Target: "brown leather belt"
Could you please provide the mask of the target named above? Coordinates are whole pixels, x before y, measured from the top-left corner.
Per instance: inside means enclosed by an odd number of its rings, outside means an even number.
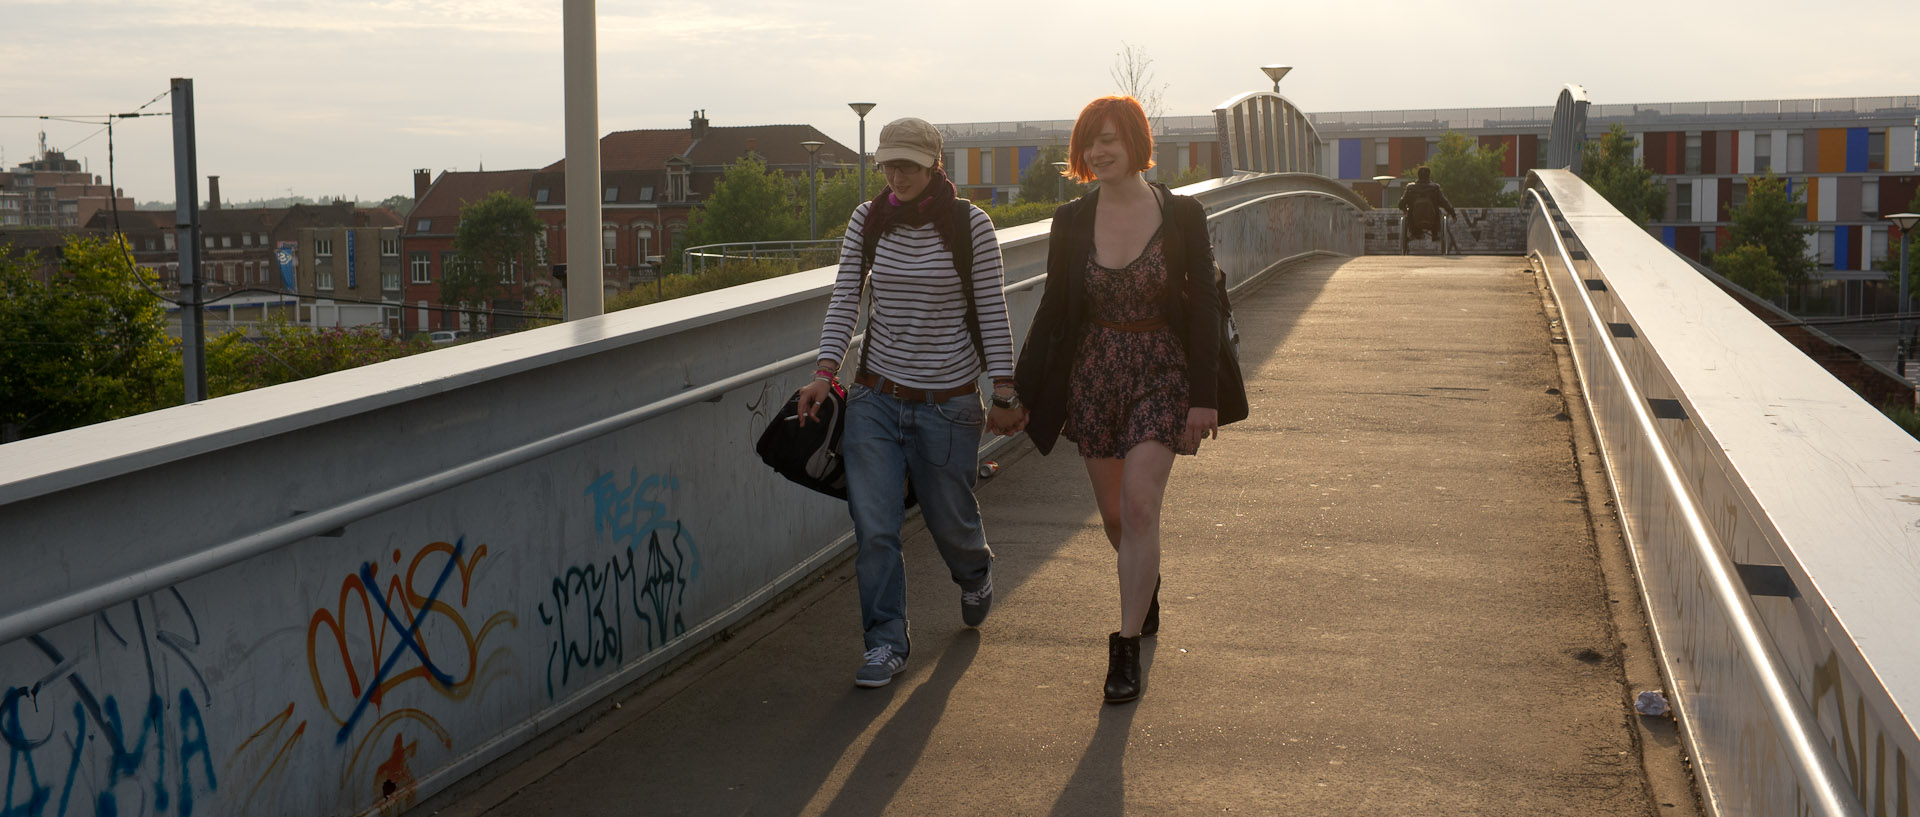
[[[894,397],[901,400],[913,402],[943,402],[952,398],[975,392],[979,386],[972,382],[961,386],[933,390],[904,386],[881,377],[871,372],[862,371],[856,376],[855,382],[874,391]]]
[[[1096,318],[1089,318],[1091,323],[1112,330],[1124,332],[1143,332],[1157,330],[1168,326],[1168,321],[1163,315],[1138,320],[1118,322],[1107,321]]]

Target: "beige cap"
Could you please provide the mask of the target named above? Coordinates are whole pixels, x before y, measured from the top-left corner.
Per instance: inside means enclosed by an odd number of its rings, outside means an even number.
[[[882,163],[895,160],[908,160],[924,167],[931,167],[939,163],[942,147],[942,137],[936,128],[922,119],[909,117],[895,120],[887,124],[880,132],[878,146],[874,155],[875,163]]]

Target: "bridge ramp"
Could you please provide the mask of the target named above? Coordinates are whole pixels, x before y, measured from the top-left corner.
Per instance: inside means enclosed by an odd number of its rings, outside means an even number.
[[[1148,642],[1146,695],[1136,706],[1101,705],[1106,633],[1119,627],[1114,563],[1072,444],[1044,458],[1023,447],[980,492],[990,539],[998,555],[996,609],[978,632],[961,626],[955,590],[922,530],[908,540],[914,652],[906,672],[884,690],[858,690],[850,682],[860,654],[857,600],[849,563],[573,736],[442,806],[441,814],[935,815],[1288,814],[1646,815],[1694,813],[1694,804],[1657,797],[1647,782],[1609,606],[1634,602],[1609,591],[1593,535],[1547,318],[1535,278],[1518,257],[1368,258],[1308,261],[1271,279],[1237,306],[1254,415],[1176,466],[1165,509],[1163,631]]]

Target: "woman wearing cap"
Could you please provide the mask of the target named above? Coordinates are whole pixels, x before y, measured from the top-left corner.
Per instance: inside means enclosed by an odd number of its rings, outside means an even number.
[[[1132,97],[1107,97],[1091,102],[1080,115],[1070,136],[1068,176],[1082,182],[1099,181],[1096,191],[1060,207],[1053,217],[1046,287],[1020,358],[1017,379],[1031,414],[1026,430],[1040,452],[1049,452],[1059,436],[1075,441],[1086,465],[1107,537],[1118,554],[1120,629],[1109,636],[1109,667],[1104,692],[1108,704],[1135,700],[1141,693],[1139,638],[1159,630],[1160,510],[1176,454],[1194,455],[1202,438],[1217,436],[1216,375],[1219,324],[1212,253],[1203,208],[1195,200],[1146,181],[1142,173],[1153,166],[1152,137],[1144,111]]]
[[[981,624],[992,603],[991,559],[973,490],[977,479],[977,451],[982,424],[996,433],[1015,434],[1025,422],[1012,385],[1012,346],[1004,300],[1001,254],[991,219],[980,209],[957,199],[955,187],[941,169],[941,135],[931,124],[913,117],[890,122],[881,132],[875,158],[889,188],[853,211],[843,243],[838,275],[821,334],[818,372],[800,394],[799,411],[810,418],[845,372],[851,371],[842,444],[848,483],[848,504],[858,543],[856,568],[866,649],[854,683],[863,687],[883,687],[903,669],[910,650],[901,541],[906,481],[910,479],[927,528],[961,592],[961,615],[967,627]],[[855,366],[843,367],[870,262],[873,294],[865,345]],[[984,413],[977,377],[983,369],[994,380],[993,409]],[[971,268],[955,269],[967,255]]]

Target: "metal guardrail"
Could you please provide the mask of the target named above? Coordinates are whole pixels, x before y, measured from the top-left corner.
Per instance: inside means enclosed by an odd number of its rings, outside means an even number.
[[[1708,808],[1715,815],[1913,815],[1907,793],[1920,787],[1911,759],[1920,757],[1910,714],[1920,699],[1909,623],[1920,618],[1920,572],[1907,556],[1920,547],[1908,503],[1920,490],[1920,447],[1894,426],[1566,171],[1536,171],[1530,178],[1530,251],[1551,282],[1668,679]]]
[[[796,265],[795,270],[835,264],[842,243],[841,239],[815,239],[772,241],[735,242],[694,246],[682,251],[681,272],[688,274],[700,274],[705,272],[709,264],[719,264],[731,260],[792,260]]]

